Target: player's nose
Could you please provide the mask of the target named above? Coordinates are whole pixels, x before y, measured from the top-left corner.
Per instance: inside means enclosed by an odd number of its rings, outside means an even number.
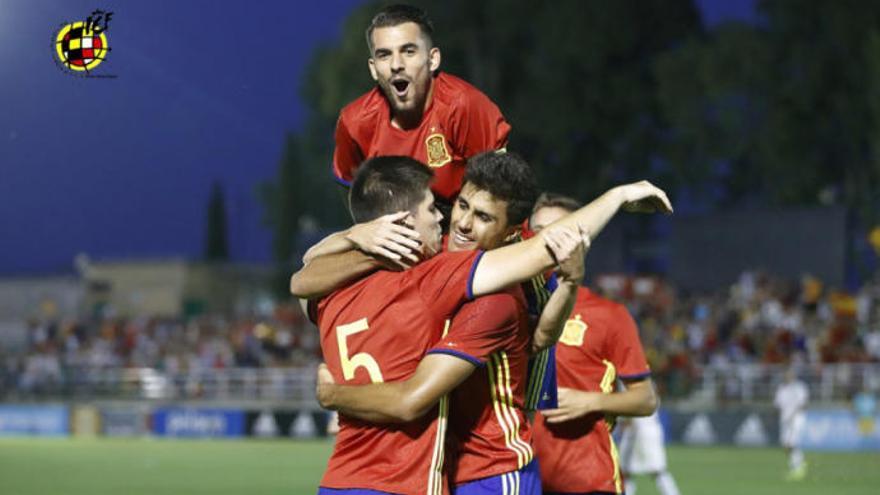
[[[402,55],[398,53],[392,54],[390,67],[392,71],[397,72],[401,71],[404,68]]]
[[[460,218],[456,225],[460,231],[467,232],[471,230],[472,226],[472,215],[469,213],[464,213]]]

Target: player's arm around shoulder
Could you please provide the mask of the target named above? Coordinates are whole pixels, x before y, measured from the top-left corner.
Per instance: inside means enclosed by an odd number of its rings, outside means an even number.
[[[410,214],[406,210],[382,216],[372,221],[357,224],[345,230],[329,235],[310,248],[303,257],[303,264],[307,264],[316,258],[322,256],[356,250],[360,250],[368,254],[382,257],[395,262],[406,260],[410,263],[418,262],[417,254],[420,247],[419,233],[403,223]]]
[[[291,276],[290,285],[291,294],[301,299],[312,299],[322,297],[380,268],[381,264],[374,258],[359,251],[348,251],[340,253],[321,256],[314,259]]]
[[[420,363],[412,377],[402,381],[377,383],[362,385],[344,385],[334,383],[332,376],[323,363],[319,369],[317,387],[317,398],[322,407],[338,411],[342,414],[367,421],[379,423],[395,423],[410,422],[426,414],[439,400],[467,378],[476,369],[476,365],[466,360],[446,354],[428,354]]]
[[[401,222],[409,216],[409,212],[398,212],[380,217],[372,221],[359,224],[343,231],[332,234],[319,242],[307,251],[303,259],[304,266],[292,276],[290,284],[291,294],[301,298],[322,297],[384,266],[393,269],[405,269],[419,261],[420,240],[418,232]]]
[[[531,239],[489,251],[482,258],[475,271],[472,282],[473,295],[477,296],[491,293],[513,284],[522,282],[553,267],[556,263],[545,244],[543,231]],[[672,213],[672,207],[664,191],[646,181],[641,181],[611,189],[590,203],[557,221],[553,225],[577,229],[583,239],[594,239],[621,207],[628,211],[649,213],[654,212]]]

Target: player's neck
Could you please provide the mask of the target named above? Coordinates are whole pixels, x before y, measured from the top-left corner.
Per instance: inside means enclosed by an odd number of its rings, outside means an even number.
[[[424,116],[430,107],[432,100],[434,85],[434,81],[432,77],[424,103],[415,107],[412,111],[402,112],[392,112],[391,121],[392,126],[398,129],[405,130],[411,130],[419,127]]]

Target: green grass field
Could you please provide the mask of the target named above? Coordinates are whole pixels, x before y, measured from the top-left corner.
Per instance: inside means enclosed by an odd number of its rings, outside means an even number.
[[[216,495],[233,494],[313,494],[332,446],[327,441],[197,441],[142,439],[0,439],[0,495],[67,494],[72,495],[129,494],[133,495],[194,494]],[[670,466],[678,481],[683,495],[784,494],[811,495],[845,495],[876,494],[880,485],[880,454],[807,453],[810,470],[807,479],[801,482],[787,482],[783,480],[785,461],[782,451],[771,449],[698,448],[674,447],[669,450]],[[653,484],[647,479],[639,479],[639,495],[656,494]]]

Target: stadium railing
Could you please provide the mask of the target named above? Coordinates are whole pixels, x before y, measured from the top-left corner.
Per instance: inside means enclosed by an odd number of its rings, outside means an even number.
[[[784,379],[785,371],[791,366],[785,365],[751,364],[740,363],[722,366],[707,366],[694,370],[692,386],[688,392],[680,397],[702,402],[719,404],[728,403],[739,403],[748,404],[772,402],[776,390]],[[808,386],[811,403],[830,403],[851,401],[854,395],[863,390],[880,390],[880,363],[835,363],[806,365],[796,368],[797,376]]]
[[[256,401],[293,403],[307,405],[317,404],[314,397],[316,365],[286,368],[247,368],[205,369],[182,372],[169,372],[151,368],[66,368],[60,376],[48,379],[27,380],[21,375],[7,379],[6,393],[4,398],[0,392],[0,398],[16,400],[43,399],[87,400],[144,400],[167,401]]]
[[[300,367],[203,369],[180,372],[170,372],[152,368],[64,368],[60,375],[27,378],[24,374],[9,374],[0,377],[0,400],[64,399],[68,400],[121,399],[167,401],[262,401],[316,405],[314,395],[315,365],[305,365]],[[787,365],[731,364],[723,366],[709,366],[693,368],[686,373],[657,373],[654,378],[660,386],[664,400],[689,401],[701,404],[742,404],[771,403],[776,389],[782,381]],[[798,370],[798,377],[808,385],[812,403],[848,402],[858,392],[864,390],[880,390],[880,363],[837,363],[818,365],[805,365]]]

